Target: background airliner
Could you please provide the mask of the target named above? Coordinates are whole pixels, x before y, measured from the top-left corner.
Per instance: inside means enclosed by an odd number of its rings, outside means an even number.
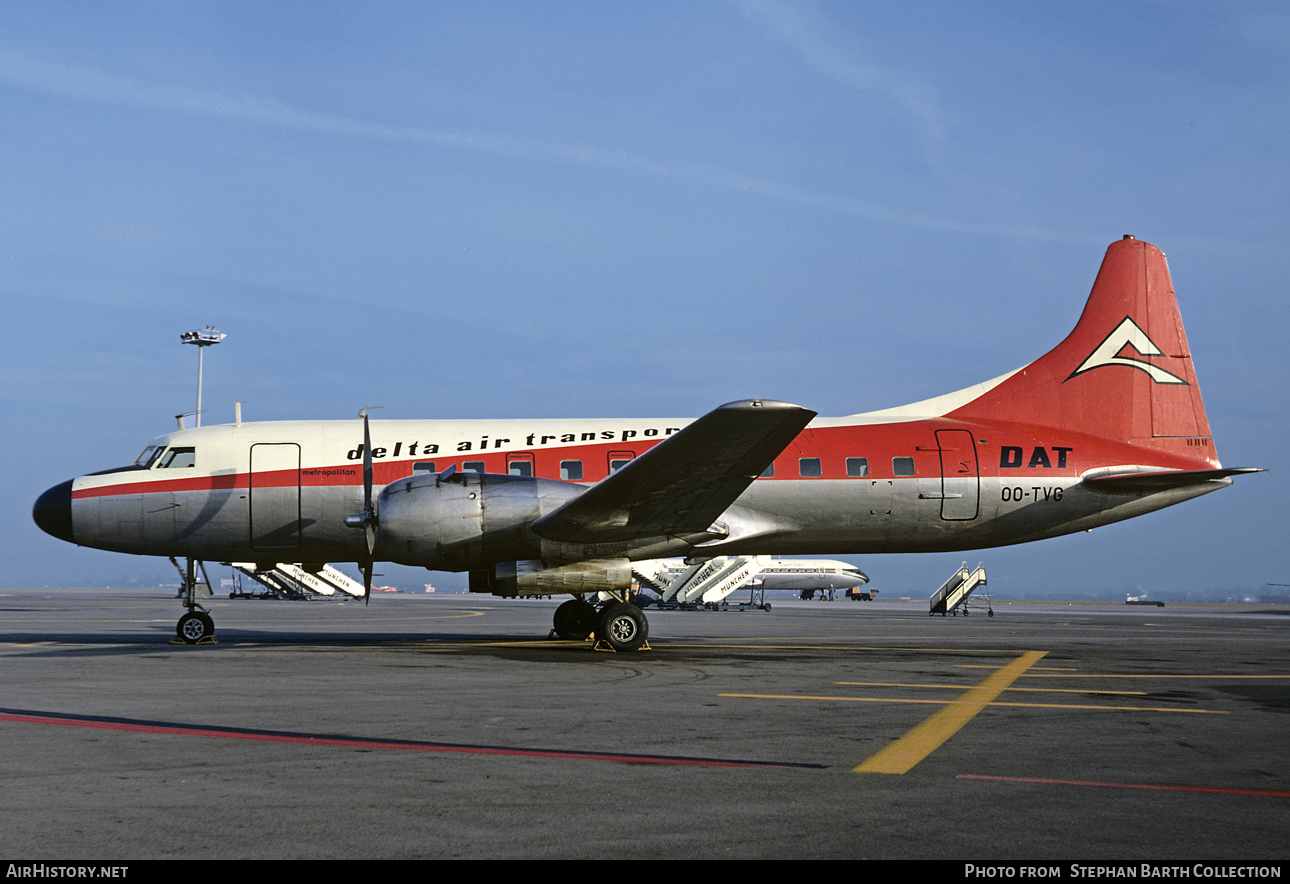
[[[985,383],[900,408],[828,419],[791,403],[754,399],[728,403],[695,420],[385,421],[305,421],[246,423],[177,431],[155,439],[129,466],[81,476],[47,490],[34,505],[34,519],[47,533],[76,544],[129,553],[257,563],[356,561],[369,585],[376,560],[470,573],[470,590],[504,596],[563,593],[575,596],[555,613],[555,629],[566,638],[595,636],[617,650],[635,650],[647,640],[648,622],[626,599],[633,561],[675,556],[850,554],[965,550],[1039,540],[1127,519],[1225,487],[1241,469],[1223,468],[1216,453],[1164,254],[1148,244],[1129,237],[1110,245],[1080,321],[1062,344],[1029,365]],[[178,632],[188,642],[205,639],[214,625],[192,600]],[[618,598],[597,611],[589,600],[599,592]]]

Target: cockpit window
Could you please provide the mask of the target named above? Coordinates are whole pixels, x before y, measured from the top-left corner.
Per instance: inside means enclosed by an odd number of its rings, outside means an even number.
[[[195,448],[189,447],[174,447],[169,450],[161,461],[160,468],[190,468],[195,466]]]
[[[145,469],[151,468],[158,458],[165,450],[164,446],[153,444],[149,444],[138,456],[133,463],[133,466],[139,467]]]

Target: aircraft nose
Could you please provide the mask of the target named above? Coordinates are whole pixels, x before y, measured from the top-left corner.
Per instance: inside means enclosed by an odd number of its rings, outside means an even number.
[[[68,480],[45,491],[37,500],[33,507],[33,518],[38,526],[47,533],[66,542],[74,542],[73,536],[71,495],[72,481]]]

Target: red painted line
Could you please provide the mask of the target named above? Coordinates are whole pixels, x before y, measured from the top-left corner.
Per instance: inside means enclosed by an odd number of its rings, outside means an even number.
[[[0,721],[34,724],[80,727],[133,732],[359,748],[547,758],[622,763],[736,768],[741,767],[763,767],[809,769],[822,769],[824,765],[696,758],[557,750],[358,738],[283,732],[279,733],[228,727],[206,727],[114,718],[0,709]]]
[[[1063,785],[1144,790],[1191,792],[1262,797],[1290,798],[1290,791],[1178,785],[1172,784],[1144,784],[1017,777],[959,774],[955,779],[962,779],[1048,785]]]

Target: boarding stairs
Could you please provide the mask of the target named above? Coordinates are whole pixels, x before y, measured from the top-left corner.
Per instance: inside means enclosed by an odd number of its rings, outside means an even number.
[[[362,598],[364,594],[364,587],[362,583],[351,578],[329,565],[325,565],[316,572],[308,571],[298,564],[279,564],[277,570],[289,576],[299,584],[308,588],[312,591],[324,595],[334,595],[337,591],[356,598]]]
[[[965,561],[931,598],[929,616],[939,613],[944,617],[948,612],[957,617],[958,608],[962,607],[964,616],[968,616],[970,608],[968,602],[969,597],[976,589],[987,585],[987,579],[984,567],[980,563],[975,570],[969,569]],[[989,616],[993,617],[993,611],[986,591],[985,602]]]
[[[661,597],[666,591],[678,572],[677,566],[683,561],[679,559],[656,559],[632,562],[632,573],[635,580],[642,590],[648,590]]]
[[[230,563],[234,569],[268,588],[275,596],[289,598],[311,597],[315,595],[334,596],[338,591],[346,595],[360,598],[365,594],[363,585],[329,565],[325,565],[316,572],[304,569],[300,564],[280,563],[268,570],[261,570],[253,563]]]
[[[772,559],[768,556],[732,556],[713,558],[691,566],[672,579],[662,592],[661,604],[666,605],[715,607],[721,604],[733,593],[758,575]]]

